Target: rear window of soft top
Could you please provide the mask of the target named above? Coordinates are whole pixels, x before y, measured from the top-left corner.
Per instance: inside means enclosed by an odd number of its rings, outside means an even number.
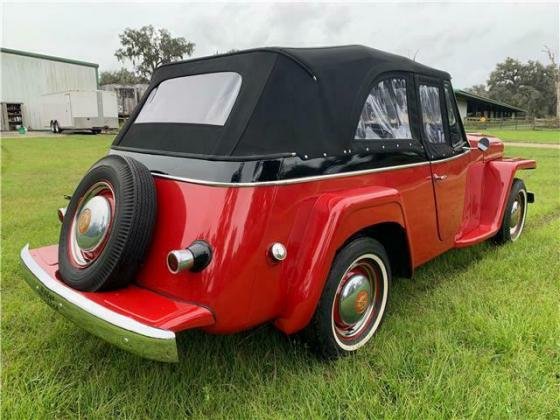
[[[133,124],[156,123],[179,123],[223,126],[231,111],[241,88],[242,78],[237,72],[219,72],[186,76],[165,80],[152,90]]]

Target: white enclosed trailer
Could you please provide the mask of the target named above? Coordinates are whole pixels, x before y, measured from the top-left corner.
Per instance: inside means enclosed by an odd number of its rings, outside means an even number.
[[[98,134],[103,129],[113,129],[118,128],[118,110],[116,94],[114,92],[98,90],[83,90],[79,91],[71,91],[42,95],[42,124],[43,128],[48,128],[55,132],[60,132],[64,130],[88,130]]]
[[[42,95],[58,92],[98,90],[98,64],[82,61],[4,48],[0,48],[0,74],[1,78],[0,103],[5,104],[7,108],[17,108],[19,118],[9,118],[14,123],[2,125],[2,130],[15,130],[21,124],[30,130],[43,130],[42,119]]]

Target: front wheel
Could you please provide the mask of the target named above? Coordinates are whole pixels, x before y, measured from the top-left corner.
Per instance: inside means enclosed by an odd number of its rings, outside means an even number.
[[[317,308],[312,320],[306,330],[306,334],[314,350],[325,358],[336,358],[353,352],[367,343],[379,328],[385,314],[391,281],[391,274],[388,256],[383,246],[376,240],[364,237],[353,240],[340,251],[335,259]]]
[[[523,181],[520,179],[514,179],[507,205],[505,209],[503,220],[499,230],[494,238],[494,242],[500,244],[515,241],[519,238],[523,230],[527,213],[528,201],[528,196],[526,188]]]

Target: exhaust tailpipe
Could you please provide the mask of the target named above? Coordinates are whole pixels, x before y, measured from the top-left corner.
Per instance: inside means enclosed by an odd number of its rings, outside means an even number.
[[[188,270],[195,272],[201,271],[203,269],[209,264],[212,258],[212,250],[209,244],[201,240],[197,240],[185,249],[175,250],[170,251],[167,256],[167,267],[172,274],[176,274]]]

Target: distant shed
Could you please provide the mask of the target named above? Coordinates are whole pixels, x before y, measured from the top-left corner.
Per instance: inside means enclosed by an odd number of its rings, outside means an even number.
[[[456,89],[455,94],[460,114],[463,119],[467,117],[503,118],[510,118],[522,116],[526,114],[526,111],[520,108],[508,104],[460,90]]]
[[[98,64],[58,57],[10,49],[1,48],[1,92],[0,101],[2,105],[2,130],[15,129],[16,124],[11,122],[18,122],[31,129],[43,129],[41,117],[41,95],[74,90],[98,90]],[[10,121],[5,121],[6,115]],[[20,115],[16,114],[19,109]]]
[[[148,88],[148,84],[131,84],[127,85],[119,84],[106,84],[101,86],[101,90],[111,91],[115,92],[117,97],[118,109],[119,117],[124,118],[129,117]]]

